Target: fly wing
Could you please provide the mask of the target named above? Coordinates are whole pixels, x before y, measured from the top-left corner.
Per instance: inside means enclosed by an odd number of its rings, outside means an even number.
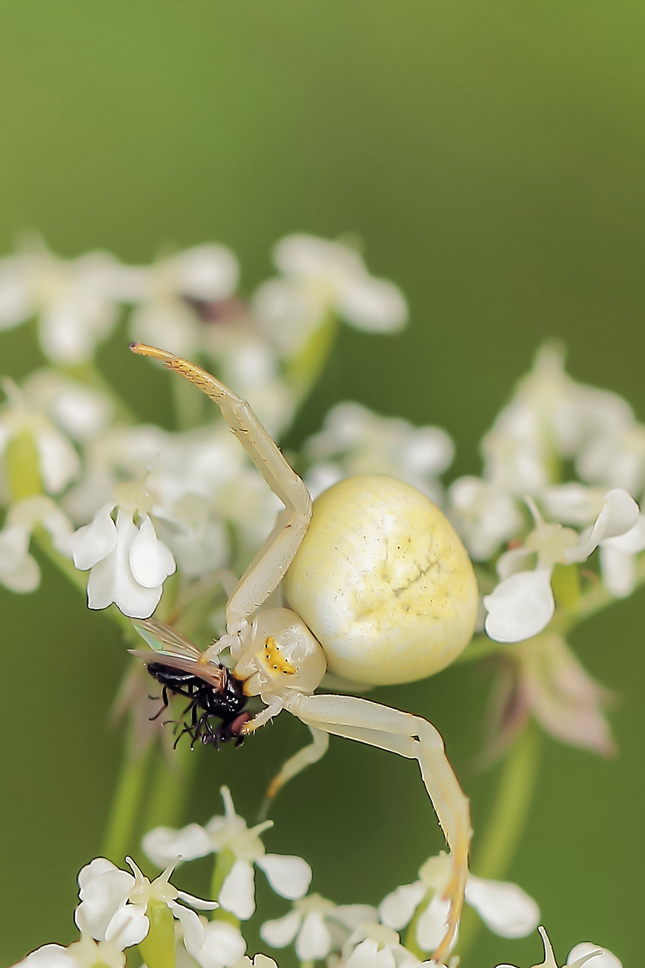
[[[219,664],[203,661],[203,653],[187,638],[172,627],[151,619],[133,620],[132,624],[150,647],[152,651],[129,650],[136,656],[143,659],[147,664],[155,662],[198,676],[216,689],[221,689],[223,681],[222,668]]]
[[[218,691],[222,689],[224,682],[223,667],[213,663],[196,663],[194,659],[190,659],[164,652],[158,652],[147,650],[129,650],[131,654],[149,664],[154,663],[191,674],[202,679]]]
[[[141,636],[152,649],[159,655],[175,657],[182,657],[196,662],[202,658],[202,653],[189,639],[170,626],[152,619],[132,620],[133,625]]]

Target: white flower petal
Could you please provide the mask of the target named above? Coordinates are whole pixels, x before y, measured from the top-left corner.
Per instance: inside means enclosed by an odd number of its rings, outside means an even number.
[[[211,911],[217,909],[219,906],[218,902],[212,900],[200,898],[183,891],[177,891],[178,898],[197,910],[209,910]]]
[[[387,280],[373,277],[366,273],[346,278],[339,287],[337,311],[345,320],[358,329],[370,332],[395,332],[404,327],[408,318],[407,304],[402,292],[395,284]]]
[[[325,959],[331,949],[331,936],[320,911],[311,911],[305,916],[302,927],[297,936],[295,949],[297,955],[301,962]]]
[[[345,968],[377,968],[377,960],[378,944],[373,938],[367,938],[356,946],[345,962]]]
[[[613,548],[604,543],[600,548],[600,564],[603,582],[606,589],[617,598],[627,598],[635,588],[636,580],[636,555]]]
[[[184,946],[189,953],[194,956],[199,952],[203,945],[205,937],[204,926],[197,913],[173,901],[167,903],[174,916],[181,922],[184,942]]]
[[[166,578],[177,569],[172,554],[165,544],[157,539],[153,524],[148,516],[144,515],[141,525],[130,546],[129,555],[129,561],[133,576],[136,582],[146,588],[151,589],[163,584]]]
[[[248,920],[253,914],[255,909],[254,886],[254,871],[251,864],[243,860],[236,860],[224,882],[218,898],[220,905],[226,910],[232,913],[241,920]]]
[[[599,945],[595,945],[588,942],[582,942],[575,946],[569,953],[566,964],[569,966],[582,957],[589,954],[593,951],[598,949],[603,952],[587,962],[588,968],[622,968],[622,962],[613,954]]]
[[[636,524],[628,531],[616,537],[604,539],[602,543],[603,548],[609,547],[627,553],[635,554],[645,549],[645,515],[640,513]]]
[[[567,561],[576,562],[584,561],[602,541],[622,535],[630,531],[638,523],[639,511],[637,503],[625,490],[618,488],[606,492],[602,509],[593,526],[583,533],[577,546],[564,552]]]
[[[45,490],[52,494],[59,494],[73,480],[79,475],[81,467],[79,455],[69,440],[55,430],[40,430],[36,436],[36,442],[39,460],[39,466]]]
[[[104,940],[108,926],[117,910],[125,904],[134,885],[134,879],[131,874],[118,868],[106,869],[100,874],[101,866],[97,865],[93,868],[85,869],[83,885],[79,893],[81,903],[76,911],[76,921],[79,928],[87,929],[96,940]]]
[[[86,570],[92,568],[95,564],[108,556],[116,547],[118,538],[116,526],[110,515],[114,504],[106,504],[96,513],[92,522],[78,529],[71,537],[69,541],[69,548],[72,554],[75,566],[78,570]]]
[[[273,947],[278,948],[285,947],[293,941],[299,929],[302,919],[302,914],[297,910],[293,910],[281,918],[267,921],[262,924],[260,931],[261,938]]]
[[[493,640],[506,643],[518,642],[536,635],[547,626],[555,611],[555,604],[550,584],[551,576],[551,569],[547,567],[539,567],[534,571],[515,574],[499,583],[491,594],[484,597],[483,603],[488,613],[485,622],[485,631]]]
[[[417,907],[426,893],[426,887],[420,880],[415,883],[401,886],[387,896],[381,903],[378,908],[379,917],[382,923],[388,927],[398,931],[410,922]]]
[[[205,936],[202,948],[193,956],[203,968],[232,968],[243,958],[246,948],[246,943],[239,930],[234,926],[223,921],[210,921],[204,927]],[[250,959],[245,959],[251,966]]]
[[[491,930],[502,937],[509,938],[523,937],[533,932],[538,925],[540,912],[537,903],[516,884],[482,879],[470,874],[466,886],[465,899],[478,913],[482,919]]]
[[[78,968],[78,964],[74,957],[68,952],[67,948],[57,944],[48,944],[39,948],[32,952],[14,966],[14,968]]]
[[[429,905],[419,918],[416,928],[416,942],[422,950],[430,952],[434,951],[446,934],[450,902],[438,893],[433,898]]]
[[[180,829],[175,829],[167,827],[157,827],[147,833],[142,840],[142,847],[147,857],[160,868],[164,868],[173,862],[179,856],[185,861],[205,856],[212,852],[212,844],[204,828],[194,823]]]
[[[80,890],[82,890],[92,881],[97,877],[112,870],[119,870],[108,858],[99,857],[92,860],[89,864],[84,866],[80,871],[77,878]]]
[[[232,295],[236,288],[239,276],[239,264],[233,252],[225,246],[214,244],[208,244],[194,247],[176,255],[170,260],[177,279],[179,291],[184,295],[203,301],[214,301],[224,299]]]
[[[139,944],[148,934],[150,924],[143,905],[124,904],[117,910],[107,926],[105,933],[105,941],[111,941],[121,949]]]
[[[15,593],[30,593],[38,588],[40,581],[40,569],[36,561],[27,551],[31,532],[20,524],[6,526],[0,533],[0,583]]]
[[[256,860],[256,864],[264,871],[273,890],[281,896],[290,900],[294,900],[302,897],[306,894],[312,879],[312,871],[308,863],[300,857],[289,855],[266,854]]]

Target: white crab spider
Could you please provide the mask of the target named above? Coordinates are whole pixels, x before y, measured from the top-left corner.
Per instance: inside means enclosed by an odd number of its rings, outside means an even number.
[[[284,507],[274,528],[231,593],[226,608],[227,633],[204,652],[206,662],[228,647],[234,663],[233,675],[243,681],[246,695],[258,695],[267,706],[242,728],[249,734],[286,708],[310,728],[314,741],[287,761],[271,785],[270,796],[308,764],[318,761],[327,749],[329,733],[347,737],[418,761],[422,776],[451,852],[454,873],[445,893],[450,905],[445,935],[433,957],[442,964],[455,943],[467,874],[471,832],[469,804],[446,757],[442,736],[426,719],[360,698],[344,695],[313,695],[327,670],[357,683],[388,684],[415,681],[446,667],[468,643],[474,630],[478,601],[476,579],[465,549],[440,510],[412,486],[389,477],[368,476],[345,479],[318,497],[313,510],[309,493],[247,403],[202,369],[163,350],[137,343],[130,346],[136,354],[153,357],[194,383],[218,405],[223,416]],[[280,583],[287,608],[259,609]]]

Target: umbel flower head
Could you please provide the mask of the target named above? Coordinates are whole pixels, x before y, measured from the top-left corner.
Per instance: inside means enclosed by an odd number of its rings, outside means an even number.
[[[295,941],[295,950],[298,957],[302,962],[325,959],[334,950],[339,950],[348,939],[352,932],[363,923],[377,921],[377,910],[371,906],[362,904],[338,905],[316,893],[293,902],[293,910],[283,917],[265,922],[260,931],[262,939],[275,948],[282,948]]]
[[[229,788],[222,786],[221,791],[226,815],[213,817],[204,827],[194,823],[178,830],[165,827],[157,827],[144,836],[142,846],[147,856],[160,867],[167,863],[167,859],[179,856],[185,861],[228,850],[232,863],[218,896],[220,906],[242,920],[250,919],[255,910],[254,865],[263,870],[273,890],[281,896],[292,900],[305,896],[311,881],[312,870],[301,857],[278,854],[267,854],[259,835],[274,824],[270,820],[249,829],[244,819],[236,814]]]

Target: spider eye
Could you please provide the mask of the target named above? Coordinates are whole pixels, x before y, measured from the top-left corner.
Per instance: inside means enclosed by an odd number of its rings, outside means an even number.
[[[264,645],[265,658],[272,671],[288,675],[292,675],[296,673],[297,669],[280,654],[281,652],[279,645],[277,644],[274,636],[268,636]]]

